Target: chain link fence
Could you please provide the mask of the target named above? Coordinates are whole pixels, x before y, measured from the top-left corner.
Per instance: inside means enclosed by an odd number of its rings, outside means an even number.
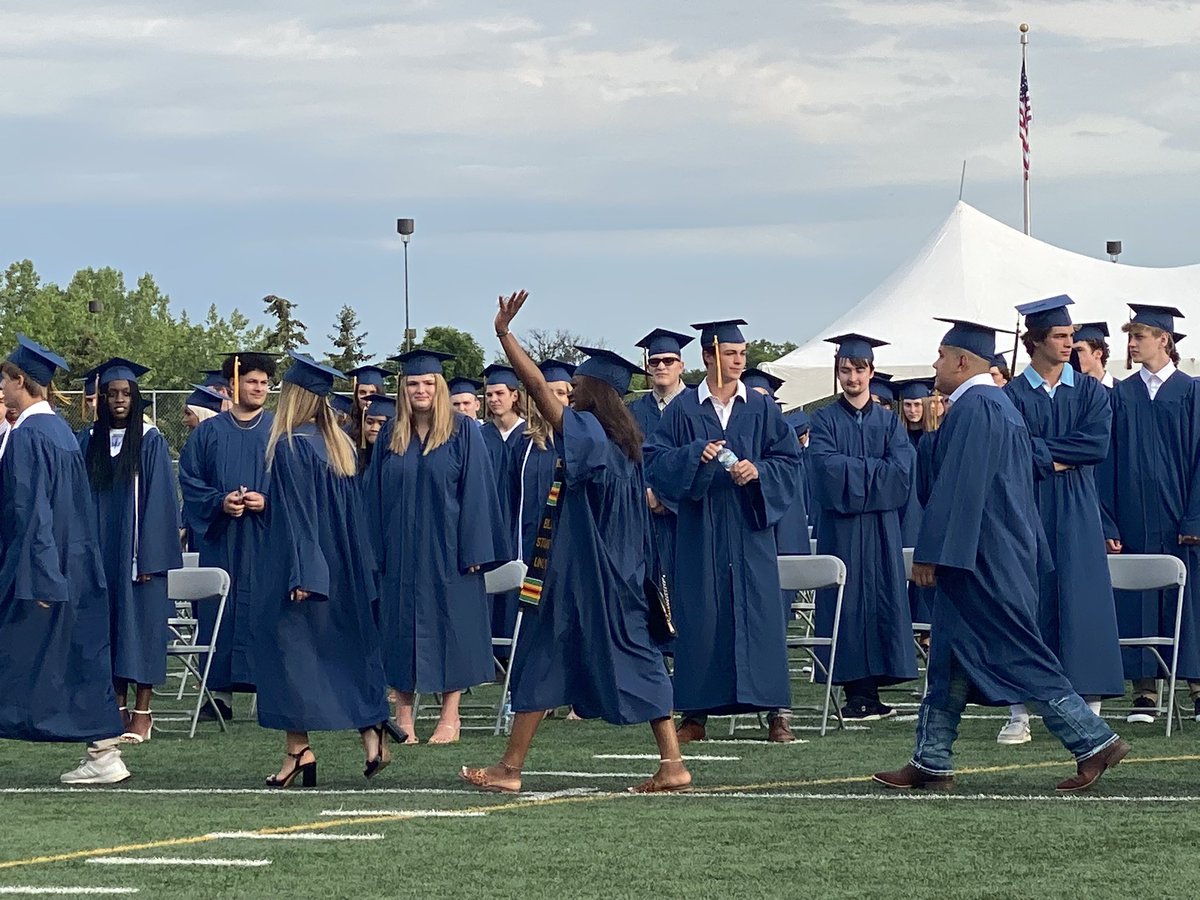
[[[142,390],[142,397],[146,407],[145,413],[167,440],[172,458],[176,461],[190,433],[184,421],[184,411],[187,398],[193,391],[161,390]],[[84,404],[82,391],[65,391],[61,392],[70,402],[58,410],[75,432],[91,424],[94,418]],[[268,407],[273,408],[275,404],[274,394],[268,400]]]

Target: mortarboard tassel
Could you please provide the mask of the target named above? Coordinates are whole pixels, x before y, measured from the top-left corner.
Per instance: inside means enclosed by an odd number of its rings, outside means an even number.
[[[99,372],[95,378],[95,394],[96,400],[91,412],[91,421],[98,421],[99,396],[100,376]]]
[[[713,349],[717,364],[717,378],[718,388],[723,387],[723,379],[720,364],[719,337],[714,334],[713,341]]]
[[[232,393],[232,398],[234,405],[240,405],[239,377],[240,375],[240,357],[235,354],[233,358],[232,381],[231,387]]]

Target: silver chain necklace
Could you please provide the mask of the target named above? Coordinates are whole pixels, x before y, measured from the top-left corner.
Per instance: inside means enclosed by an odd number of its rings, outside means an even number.
[[[254,424],[247,426],[242,425],[235,415],[234,416],[231,410],[231,418],[235,425],[240,430],[247,431],[255,429],[262,420],[263,416],[263,410],[260,410],[255,417]]]

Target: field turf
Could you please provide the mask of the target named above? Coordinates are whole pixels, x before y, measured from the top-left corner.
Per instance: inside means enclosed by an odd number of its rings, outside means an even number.
[[[732,740],[727,719],[713,719],[706,742],[688,746],[695,794],[637,798],[622,791],[655,769],[650,729],[554,719],[543,725],[528,763],[524,794],[514,797],[464,792],[456,776],[459,765],[484,765],[497,759],[504,741],[487,731],[464,731],[460,745],[395,748],[392,767],[366,783],[356,734],[314,734],[320,777],[316,790],[265,791],[260,780],[279,765],[282,738],[248,720],[246,699],[239,698],[239,718],[223,736],[209,723],[195,739],[159,731],[149,744],[124,751],[134,778],[113,788],[60,788],[57,777],[79,759],[76,747],[0,742],[0,896],[19,888],[136,889],[139,897],[689,897],[1200,897],[1200,724],[1190,721],[1168,741],[1161,726],[1119,726],[1135,748],[1088,796],[1056,798],[1054,786],[1074,765],[1037,720],[1032,744],[1007,748],[996,745],[997,711],[970,708],[957,748],[958,790],[951,796],[889,794],[869,783],[869,774],[907,761],[914,729],[911,717],[820,736],[798,729],[800,743],[770,746],[753,718],[743,718]],[[246,860],[255,865],[117,865],[88,862],[95,858]],[[497,688],[477,690],[468,703],[494,702]],[[814,688],[798,684],[798,702],[813,700]],[[426,738],[433,724],[425,718],[417,730]],[[432,811],[477,814],[432,818]]]

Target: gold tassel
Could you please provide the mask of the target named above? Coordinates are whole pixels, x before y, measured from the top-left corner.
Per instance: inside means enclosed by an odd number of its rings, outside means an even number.
[[[366,409],[364,405],[360,410],[360,426],[359,449],[363,451],[366,447],[365,429]]]
[[[716,361],[717,383],[720,389],[723,385],[723,379],[720,362],[719,340],[717,335],[714,334],[713,341],[713,350]]]
[[[233,359],[232,380],[231,378],[232,400],[235,405],[240,405],[239,376],[240,376],[240,359],[238,355],[234,355]]]
[[[97,374],[95,380],[95,404],[92,409],[91,414],[91,418],[93,422],[98,420],[100,376],[101,375]]]

